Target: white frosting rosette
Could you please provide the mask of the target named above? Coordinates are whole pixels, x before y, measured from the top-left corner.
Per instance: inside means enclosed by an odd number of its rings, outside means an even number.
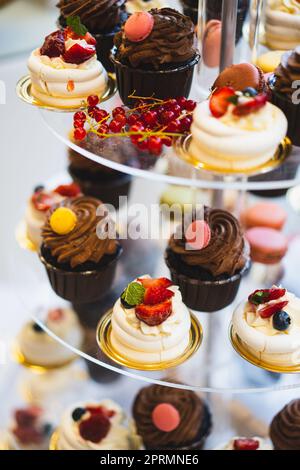
[[[287,50],[293,49],[300,44],[300,3],[296,0],[268,0],[265,15],[265,29],[267,45],[272,49]]]
[[[194,112],[193,119],[193,123],[191,129],[192,139],[189,150],[192,157],[202,163],[215,168],[227,170],[246,170],[254,168],[264,164],[272,158],[279,144],[286,135],[287,129],[287,121],[285,116],[281,110],[270,103],[268,103],[257,111],[242,117],[233,116],[232,112],[233,106],[230,106],[225,115],[220,118],[216,118],[211,114],[208,100],[199,104]]]

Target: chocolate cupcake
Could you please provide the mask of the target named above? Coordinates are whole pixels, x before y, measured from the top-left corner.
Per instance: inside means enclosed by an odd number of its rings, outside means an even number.
[[[170,270],[173,282],[179,286],[184,303],[190,308],[199,311],[210,312],[220,310],[231,304],[236,297],[242,276],[246,273],[249,267],[249,246],[244,238],[242,229],[237,219],[230,213],[223,210],[204,207],[203,214],[193,214],[192,219],[188,221],[184,220],[170,239],[165,255],[165,261]]]
[[[78,185],[84,195],[95,197],[104,202],[102,203],[113,205],[116,210],[119,209],[120,202],[119,198],[122,196],[128,196],[130,191],[132,178],[131,176],[109,168],[84,157],[72,149],[69,149],[69,165],[68,170],[72,178]]]
[[[125,9],[125,4],[126,0],[59,0],[57,5],[61,13],[58,22],[61,27],[66,27],[67,17],[75,16],[79,16],[82,22],[97,41],[96,49],[98,58],[108,72],[113,72],[114,68],[109,58],[111,48],[113,47],[113,40],[114,36],[120,29],[123,22],[127,19],[128,15]]]
[[[42,232],[43,241],[40,252],[40,258],[46,269],[52,287],[56,294],[65,299],[75,303],[93,302],[101,298],[112,284],[116,267],[116,262],[122,251],[117,240],[109,238],[109,233],[103,236],[99,234],[100,229],[106,232],[108,213],[101,201],[95,198],[83,196],[71,199],[68,198],[51,208]],[[102,205],[103,209],[103,215],[97,215],[97,209]]]
[[[151,96],[162,99],[180,96],[188,97],[192,82],[194,67],[199,62],[199,55],[195,48],[195,40],[194,25],[190,19],[170,7],[161,9],[153,9],[148,12],[139,12],[132,15],[124,24],[121,31],[116,34],[114,41],[115,47],[112,53],[111,58],[115,66],[118,88],[122,101],[128,106],[134,101],[128,97],[134,93],[138,96]]]
[[[137,432],[142,438],[144,445],[147,450],[169,450],[173,449],[180,450],[202,449],[206,439],[211,430],[212,424],[211,414],[207,405],[201,398],[192,391],[173,388],[157,385],[151,385],[140,390],[133,404],[133,415],[137,428]]]
[[[273,443],[275,450],[300,450],[300,399],[295,399],[286,405],[273,419],[270,426],[270,437]]]
[[[300,104],[299,95],[297,88],[293,87],[293,84],[300,80],[300,45],[294,51],[290,51],[283,54],[280,65],[276,69],[274,75],[271,77],[269,82],[272,93],[272,103],[274,104],[282,110],[286,116],[288,121],[288,131],[287,135],[295,146],[300,146]]]

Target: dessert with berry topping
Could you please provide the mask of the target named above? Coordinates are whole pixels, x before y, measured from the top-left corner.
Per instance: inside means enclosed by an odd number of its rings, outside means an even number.
[[[68,408],[63,415],[59,427],[56,432],[52,437],[50,448],[52,450],[93,450],[97,451],[104,450],[136,450],[140,448],[140,440],[137,435],[133,423],[129,423],[121,407],[111,400],[107,399],[98,403],[92,402],[79,403]]]
[[[222,309],[232,303],[237,294],[242,276],[246,273],[249,267],[249,247],[243,236],[243,231],[237,219],[229,212],[204,206],[203,210],[199,210],[196,214],[186,214],[174,233],[171,237],[165,255],[165,261],[170,270],[173,282],[179,285],[184,303],[190,308],[195,310],[209,312]]]
[[[59,343],[45,332],[37,323],[29,320],[22,328],[17,338],[17,343],[18,351],[22,357],[23,362],[27,365],[44,367],[45,368],[53,368],[63,366],[77,358],[73,351]],[[76,349],[80,349],[83,342],[83,332],[74,311],[69,308],[57,308],[48,310],[44,325],[59,338]]]
[[[299,450],[300,446],[300,399],[295,399],[290,401],[287,405],[276,414],[271,423],[270,428],[270,437],[273,444],[275,450]]]
[[[263,289],[257,290],[250,295],[247,300],[241,303],[234,312],[232,319],[232,334],[233,340],[237,349],[241,346],[245,352],[255,360],[257,364],[266,367],[278,368],[281,372],[299,366],[300,362],[299,356],[300,346],[300,300],[295,295],[288,292],[283,288],[274,286],[270,289]]]
[[[122,253],[122,249],[119,243],[106,207],[100,200],[85,195],[73,198],[67,198],[57,205],[52,206],[47,215],[47,219],[42,232],[43,241],[40,252],[40,258],[46,269],[52,287],[59,296],[74,303],[84,303],[97,301],[106,293],[114,278],[117,260]]]
[[[183,450],[202,449],[206,439],[210,433],[212,426],[212,417],[207,403],[195,393],[193,391],[158,385],[150,385],[140,390],[133,403],[133,415],[136,425],[138,434],[140,435],[147,450],[168,450],[172,449]]]
[[[129,284],[113,307],[111,326],[112,324],[111,343],[115,351],[125,359],[136,364],[157,364],[179,358],[184,353],[188,346],[191,326],[191,320],[189,311],[182,301],[179,288],[166,278],[153,279],[148,276],[143,276]]]
[[[161,8],[166,7],[168,2],[164,0],[127,0],[126,5],[126,10],[131,14],[136,13],[134,12],[148,11],[155,8],[157,9]]]
[[[255,451],[259,450],[262,451],[273,450],[271,446],[268,441],[259,437],[250,438],[240,437],[234,437],[227,443],[217,447],[217,448],[213,450],[218,450],[241,451]]]
[[[82,106],[88,95],[93,94],[101,96],[105,90],[107,85],[107,75],[102,65],[97,59],[95,46],[96,42],[84,26],[70,18],[68,27],[64,30],[59,30],[52,33],[47,36],[42,46],[32,52],[28,61],[28,66],[32,83],[31,88],[32,96],[39,102],[48,106],[60,108],[78,108]]]
[[[52,430],[52,425],[42,409],[36,406],[31,406],[24,408],[16,409],[13,416],[12,422],[6,431],[4,431],[0,444],[0,450],[47,450],[49,446],[49,442]]]
[[[110,52],[113,46],[113,39],[115,34],[120,31],[121,25],[127,18],[128,14],[125,7],[126,0],[59,0],[57,6],[60,10],[59,25],[64,29],[67,24],[68,18],[77,15],[96,40],[96,49],[98,58],[108,72],[113,72],[114,68],[109,58]]]
[[[62,201],[66,197],[74,197],[80,195],[80,189],[78,185],[74,183],[61,185],[52,190],[49,190],[42,185],[36,186],[27,206],[25,214],[26,232],[29,239],[37,249],[41,245],[42,241],[41,231],[46,219],[46,215],[51,206]]]
[[[300,41],[300,4],[299,0],[267,0],[267,3],[265,11],[265,37],[267,45],[270,49],[281,50],[289,50],[299,45]]]
[[[188,151],[194,159],[207,168],[223,171],[249,171],[267,163],[275,154],[281,141],[285,138],[287,130],[287,120],[280,109],[268,102],[268,96],[264,93],[258,94],[255,89],[249,88],[239,92],[230,87],[222,87],[215,90],[208,101],[204,101],[197,106],[193,116],[193,123],[191,128],[192,140]]]
[[[152,96],[163,99],[183,95],[188,98],[191,87],[194,68],[200,59],[195,47],[195,40],[194,25],[190,19],[170,7],[161,9],[153,9],[148,12],[139,12],[132,14],[122,27],[121,31],[117,33],[114,40],[115,46],[111,57],[115,67],[119,93],[124,104],[131,105],[132,101],[129,97],[135,91],[138,96]]]

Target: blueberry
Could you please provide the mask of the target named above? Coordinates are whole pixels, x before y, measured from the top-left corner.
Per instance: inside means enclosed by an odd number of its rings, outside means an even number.
[[[75,421],[79,421],[84,414],[86,413],[86,409],[84,408],[75,408],[72,414],[72,419]]]
[[[291,323],[291,319],[287,312],[283,311],[278,311],[280,312],[275,313],[273,317],[273,328],[279,331],[284,331],[288,329]]]
[[[43,427],[43,434],[46,436],[50,435],[50,434],[52,430],[52,425],[50,423],[46,423]]]
[[[255,89],[251,87],[249,87],[245,88],[242,92],[245,96],[249,97],[253,97],[257,95],[258,93],[256,89],[255,91]]]
[[[34,193],[40,192],[44,190],[46,188],[42,185],[37,185],[34,189]]]
[[[37,333],[44,333],[44,331],[37,323],[33,323],[32,326],[33,330]]]

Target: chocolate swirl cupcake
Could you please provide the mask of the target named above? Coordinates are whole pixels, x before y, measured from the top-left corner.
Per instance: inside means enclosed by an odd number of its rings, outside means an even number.
[[[276,80],[274,88],[275,88],[276,92],[284,94],[288,98],[292,101],[292,96],[295,91],[295,88],[293,88],[293,82],[300,79],[300,45],[295,50],[283,54],[280,65],[276,68],[275,73]]]
[[[156,385],[151,385],[140,390],[135,400],[133,407],[133,414],[136,424],[138,433],[142,438],[146,449],[201,449],[210,431],[212,425],[210,412],[205,402],[192,391],[183,390]]]
[[[274,446],[275,450],[299,450],[300,446],[300,400],[296,399],[287,404],[278,414],[274,417],[270,427],[270,436]]]
[[[249,266],[249,246],[245,239],[239,222],[232,214],[223,210],[204,207],[202,213],[195,214],[188,225],[183,221],[171,237],[165,255],[165,261],[170,270],[173,282],[179,285],[184,302],[189,308],[208,312],[222,309],[231,304],[236,296],[242,276],[247,270]]]

